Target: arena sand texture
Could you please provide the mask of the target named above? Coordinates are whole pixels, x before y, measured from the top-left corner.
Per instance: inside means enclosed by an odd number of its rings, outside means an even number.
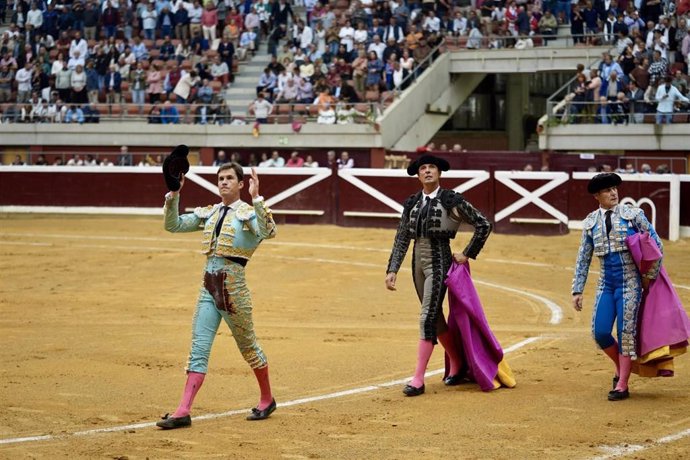
[[[278,409],[267,422],[245,422],[245,412],[259,400],[253,374],[239,355],[228,329],[222,324],[212,352],[209,374],[197,398],[192,415],[209,417],[194,420],[192,428],[163,432],[152,426],[161,414],[174,411],[182,390],[192,316],[204,262],[198,251],[201,234],[168,234],[162,230],[162,218],[0,215],[0,335],[3,341],[0,350],[0,458],[204,459],[208,458],[439,459],[591,459],[595,458],[690,459],[690,355],[677,359],[676,378],[631,380],[631,399],[613,404],[606,400],[613,369],[589,337],[596,274],[590,274],[583,313],[575,313],[570,306],[570,283],[580,232],[560,237],[492,235],[472,269],[490,324],[503,346],[519,386],[484,394],[473,383],[447,389],[437,374],[427,378],[427,394],[411,399],[402,396],[402,380],[411,376],[416,358],[418,304],[411,280],[409,255],[399,276],[397,293],[384,288],[385,268],[394,234],[393,230],[281,225],[276,239],[263,243],[248,266],[248,282],[253,294],[256,330],[268,357]],[[690,304],[690,241],[666,242],[666,266],[687,308]],[[442,368],[443,354],[437,349],[429,366],[430,371]],[[453,245],[462,250],[470,234],[463,231]]]

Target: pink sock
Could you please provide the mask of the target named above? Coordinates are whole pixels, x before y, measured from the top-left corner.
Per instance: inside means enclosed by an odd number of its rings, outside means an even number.
[[[190,414],[191,408],[193,401],[203,382],[206,374],[194,372],[188,372],[187,379],[182,398],[178,407],[172,416],[176,418],[186,416]]]
[[[417,364],[413,378],[410,383],[410,385],[416,388],[420,388],[424,383],[424,375],[430,358],[434,348],[433,342],[429,340],[420,340],[418,347],[418,357]]]
[[[630,356],[619,355],[619,363],[620,369],[619,380],[615,390],[625,391],[628,387],[628,382],[631,371],[632,364],[632,360]]]
[[[271,404],[273,399],[270,384],[269,376],[268,365],[261,368],[253,369],[260,389],[260,401],[257,407],[259,410],[263,410]]]
[[[444,348],[448,356],[449,362],[449,376],[454,376],[460,371],[462,359],[459,356],[452,338],[448,332],[438,336],[438,339]]]

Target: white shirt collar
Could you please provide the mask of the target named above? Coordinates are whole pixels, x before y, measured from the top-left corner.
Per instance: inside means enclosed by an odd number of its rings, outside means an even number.
[[[243,200],[239,199],[237,200],[229,205],[228,205],[231,210],[236,211],[242,203],[242,201]],[[221,207],[225,206],[221,201],[220,205]]]
[[[599,208],[600,214],[603,217],[605,217],[606,212],[609,210],[613,211],[613,213],[615,213],[617,209],[618,205],[614,206],[614,207],[607,210],[602,207]]]
[[[434,199],[437,195],[440,189],[440,184],[434,191],[429,194],[428,195],[423,192],[422,193],[424,199],[427,197],[431,199]]]

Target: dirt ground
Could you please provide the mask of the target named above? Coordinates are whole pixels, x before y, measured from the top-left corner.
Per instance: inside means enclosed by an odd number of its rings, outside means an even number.
[[[437,374],[427,378],[427,394],[406,399],[400,381],[412,375],[416,357],[418,303],[413,292],[408,256],[395,293],[385,290],[383,278],[394,231],[313,226],[280,225],[277,239],[263,243],[247,268],[249,286],[253,293],[256,330],[269,360],[278,409],[268,421],[251,423],[244,420],[245,412],[257,402],[258,392],[253,375],[238,352],[227,327],[222,324],[211,356],[209,374],[193,408],[192,428],[162,432],[151,425],[163,414],[174,410],[182,390],[192,316],[204,261],[198,250],[201,234],[169,235],[162,230],[162,218],[0,215],[0,405],[0,458],[96,458],[127,459],[212,458],[435,459],[444,457],[470,459],[591,459],[595,458],[674,459],[690,458],[690,355],[679,358],[674,379],[631,379],[631,399],[614,403],[606,401],[613,368],[595,347],[589,331],[596,274],[591,273],[582,314],[570,308],[570,284],[579,235],[544,237],[492,235],[472,269],[489,321],[518,380],[517,388],[484,393],[473,384],[447,388]],[[686,306],[690,308],[690,239],[665,244],[666,266]],[[441,369],[444,356],[436,349],[428,370]],[[468,239],[468,232],[460,234],[453,247],[461,250]],[[550,311],[548,300],[562,309],[562,320]]]

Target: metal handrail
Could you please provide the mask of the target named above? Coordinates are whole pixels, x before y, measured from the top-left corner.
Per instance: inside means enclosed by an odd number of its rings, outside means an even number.
[[[550,120],[558,120],[557,123],[562,125],[571,124],[602,124],[602,115],[598,114],[597,111],[601,104],[600,102],[588,101],[565,101],[558,113],[553,114],[551,108],[549,108]],[[607,105],[611,106],[615,109],[621,105],[623,110],[605,114],[608,119],[606,124],[632,124],[645,122],[645,115],[655,116],[656,101],[643,101],[626,101],[620,102],[612,101],[608,101]],[[673,112],[674,123],[690,123],[690,112]],[[635,111],[635,105],[643,105],[649,109],[645,111]]]

